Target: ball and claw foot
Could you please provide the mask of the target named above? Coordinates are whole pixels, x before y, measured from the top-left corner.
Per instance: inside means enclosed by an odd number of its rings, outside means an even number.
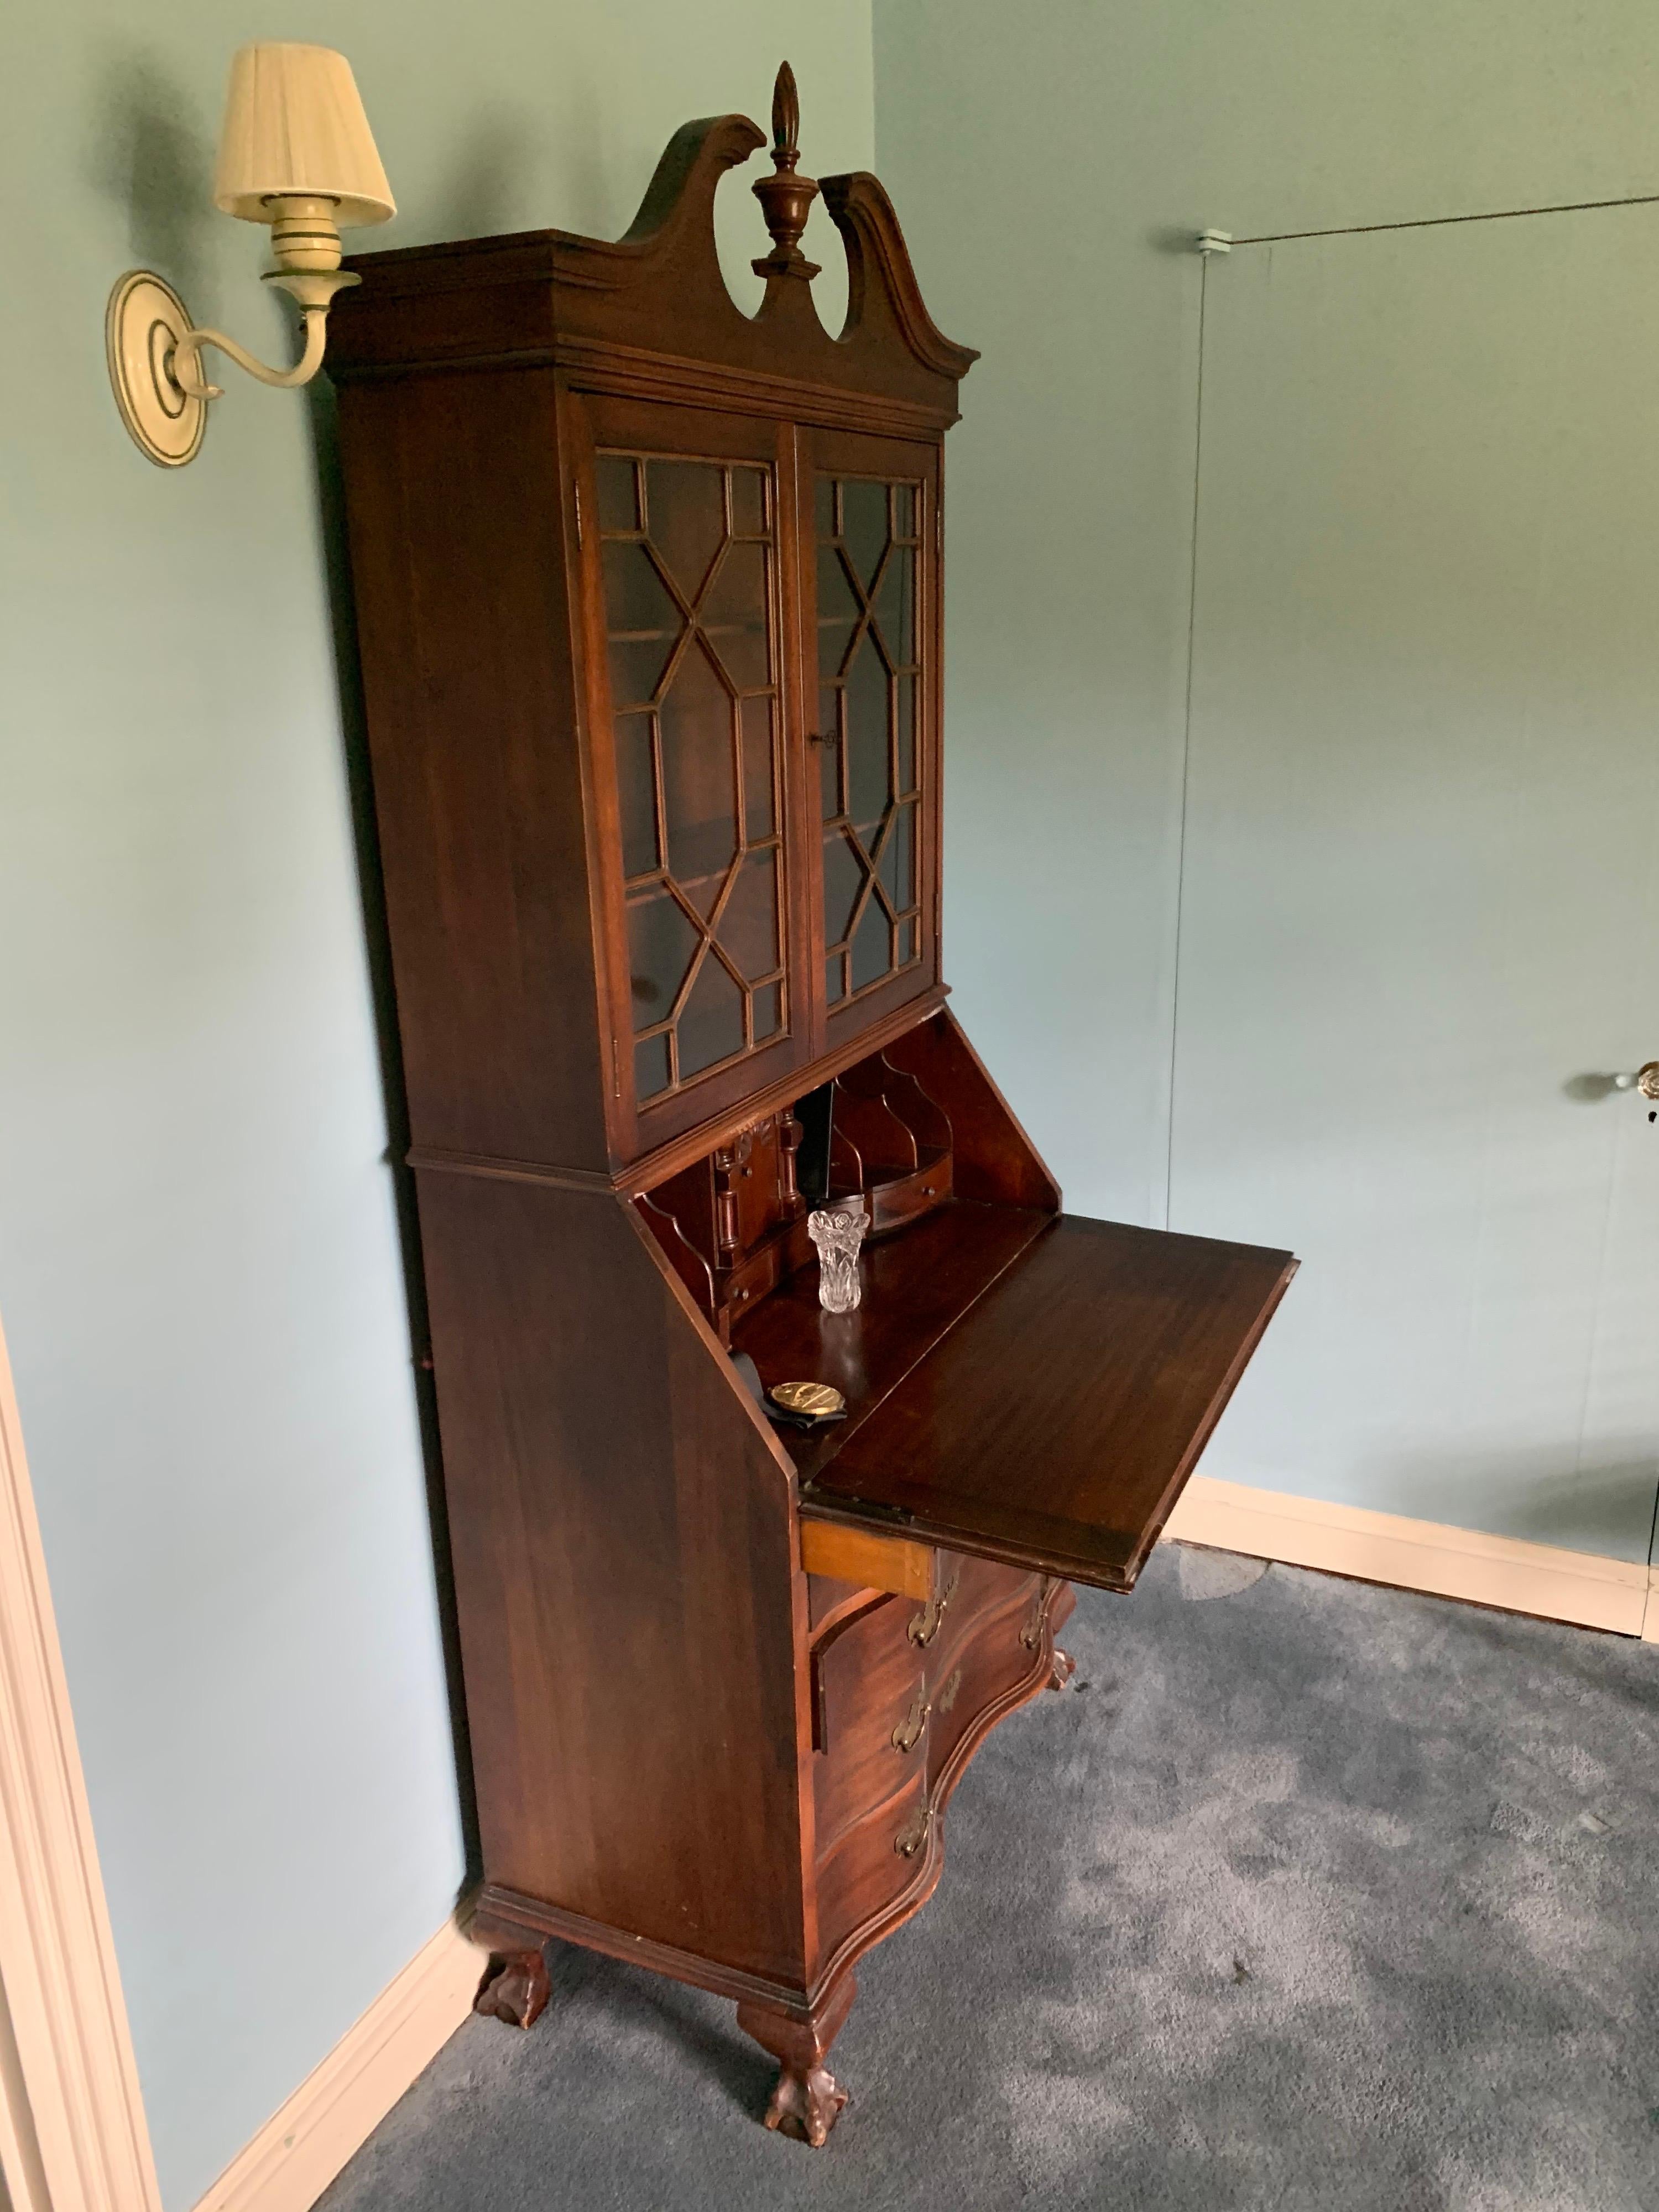
[[[543,1952],[538,1950],[507,1954],[480,1989],[473,2007],[475,2012],[526,2030],[535,2022],[546,2005],[550,1992],[550,1979]]]
[[[1075,1672],[1076,1663],[1073,1657],[1056,1645],[1052,1653],[1051,1669],[1048,1686],[1054,1691],[1062,1690],[1071,1680]]]
[[[800,2075],[786,2067],[781,2074],[765,2115],[765,2126],[800,2140],[815,2148],[823,2147],[848,2099],[848,2092],[841,2087],[827,2068],[817,2066]]]
[[[854,1977],[848,1972],[817,2011],[787,2012],[757,2002],[745,2002],[738,2006],[738,2025],[779,2062],[781,2072],[765,2115],[766,2127],[799,2139],[815,2148],[823,2147],[848,2099],[825,2064],[830,2047],[850,2009],[855,1990]]]

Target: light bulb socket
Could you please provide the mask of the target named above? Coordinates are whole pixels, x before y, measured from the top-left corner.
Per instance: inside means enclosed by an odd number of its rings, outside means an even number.
[[[337,204],[333,198],[292,195],[270,196],[264,204],[270,209],[273,252],[282,270],[324,272],[337,270],[343,254],[337,218]]]

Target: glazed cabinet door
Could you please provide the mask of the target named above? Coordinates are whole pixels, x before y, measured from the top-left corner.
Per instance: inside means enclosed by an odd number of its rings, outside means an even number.
[[[629,1159],[708,1119],[805,1060],[812,1048],[813,1007],[797,980],[807,938],[805,872],[800,864],[803,791],[794,435],[787,426],[687,408],[574,394],[567,398],[574,455],[584,586],[586,732],[613,1070],[613,1150]]]
[[[809,434],[810,572],[806,586],[815,634],[816,714],[809,734],[815,763],[811,902],[829,1046],[832,1047],[939,981],[939,456],[937,447],[819,430]]]

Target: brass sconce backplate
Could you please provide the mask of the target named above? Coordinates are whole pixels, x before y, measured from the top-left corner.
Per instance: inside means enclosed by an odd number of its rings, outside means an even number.
[[[149,270],[135,270],[121,278],[111,294],[106,313],[106,337],[110,374],[121,416],[136,443],[152,462],[164,467],[180,467],[193,459],[201,444],[206,422],[207,403],[184,392],[171,374],[170,363],[180,340],[191,328],[191,316],[179,297],[161,278]]]

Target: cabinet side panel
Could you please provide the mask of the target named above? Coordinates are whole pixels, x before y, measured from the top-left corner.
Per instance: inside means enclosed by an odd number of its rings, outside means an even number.
[[[413,1140],[418,1145],[574,1166],[605,1166],[605,1073],[594,982],[582,781],[566,587],[556,395],[551,372],[403,378],[346,385],[340,395],[341,440],[363,679]]]
[[[888,1062],[910,1073],[951,1118],[953,1133],[955,1190],[961,1198],[1056,1211],[1061,1200],[1057,1184],[951,1012],[944,1008],[885,1048]]]
[[[794,1534],[789,1481],[624,1204],[607,1195],[428,1170],[421,1176],[421,1207],[466,1687],[487,1879],[606,1925],[796,1984],[805,1964],[795,1681]]]

